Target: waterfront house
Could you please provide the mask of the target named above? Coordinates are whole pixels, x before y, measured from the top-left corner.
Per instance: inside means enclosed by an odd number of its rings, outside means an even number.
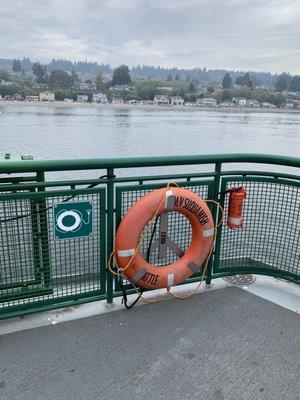
[[[22,101],[23,99],[22,95],[17,93],[16,93],[11,96],[11,100],[18,101]]]
[[[168,96],[162,95],[155,95],[154,100],[154,104],[157,105],[168,105],[170,104],[170,100]]]
[[[294,103],[291,101],[286,101],[283,106],[284,108],[293,109],[294,107]]]
[[[30,102],[35,101],[39,101],[39,96],[32,96],[28,95],[25,97],[25,101],[29,101]]]
[[[112,100],[112,104],[124,104],[124,100],[120,98],[113,98]]]
[[[44,91],[46,92],[40,92],[39,95],[39,101],[55,101],[55,94],[53,92],[49,91]]]
[[[173,87],[169,86],[160,86],[155,88],[158,90],[164,92],[168,92],[173,91]]]
[[[180,106],[184,105],[184,99],[180,96],[172,96],[171,95],[170,100],[171,105],[176,106]]]
[[[293,100],[294,106],[294,108],[299,109],[300,109],[300,100],[296,99]]]
[[[130,91],[135,90],[135,87],[131,85],[113,85],[115,86],[111,86],[109,89],[113,91]]]
[[[247,100],[247,104],[246,102],[247,107],[251,107],[256,108],[260,107],[260,105],[259,101],[250,99],[251,100]]]
[[[87,90],[88,91],[96,90],[97,89],[96,84],[91,82],[87,82],[83,83],[82,82],[77,85],[80,90],[85,91]]]
[[[213,107],[217,106],[217,100],[213,98],[199,98],[201,99],[196,99],[196,103],[198,106],[205,107]]]
[[[34,84],[35,88],[40,89],[44,91],[45,91],[50,88],[49,87],[47,84],[43,83],[36,83]]]
[[[142,100],[141,99],[140,104],[145,105],[153,105],[153,101],[151,100]]]
[[[291,91],[285,90],[281,92],[283,96],[294,96],[297,91]]]
[[[292,99],[287,99],[282,106],[282,107],[290,109],[299,109],[300,107],[300,100]]]
[[[222,107],[234,107],[236,106],[234,102],[230,101],[224,101],[220,103],[219,106]]]
[[[64,98],[64,102],[67,102],[72,103],[73,101],[73,99],[71,98]]]
[[[77,102],[79,102],[83,103],[88,102],[88,95],[77,95]]]
[[[236,105],[236,106],[241,107],[246,107],[247,105],[247,99],[245,98],[236,97],[238,98],[234,98],[233,101]]]
[[[15,85],[15,83],[10,81],[6,81],[2,79],[0,81],[0,85],[3,86],[11,86]]]
[[[262,102],[261,106],[264,108],[275,108],[277,107],[273,104],[268,102]]]
[[[108,101],[106,94],[100,93],[95,93],[94,95],[93,93],[92,99],[94,103],[107,103]]]

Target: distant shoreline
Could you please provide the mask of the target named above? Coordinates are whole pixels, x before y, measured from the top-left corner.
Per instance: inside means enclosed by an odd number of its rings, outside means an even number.
[[[163,106],[144,104],[115,104],[111,103],[107,104],[91,103],[66,102],[62,101],[46,102],[5,101],[0,100],[0,108],[3,106],[22,106],[26,107],[31,106],[36,106],[64,108],[77,108],[88,107],[108,109],[108,108],[119,109],[131,109],[148,110],[181,111],[210,111],[232,113],[289,113],[294,114],[300,113],[300,109],[272,108],[260,108],[238,107],[203,107],[191,105],[177,106]]]

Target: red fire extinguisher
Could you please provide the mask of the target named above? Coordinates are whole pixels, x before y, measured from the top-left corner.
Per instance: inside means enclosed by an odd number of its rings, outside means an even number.
[[[230,228],[240,228],[243,226],[242,221],[243,208],[244,198],[245,200],[247,194],[244,188],[242,187],[238,187],[240,188],[231,188],[229,192],[229,202],[228,209],[227,226]]]

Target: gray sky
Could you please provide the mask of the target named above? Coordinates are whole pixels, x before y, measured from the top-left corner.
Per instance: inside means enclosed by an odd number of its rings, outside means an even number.
[[[293,74],[300,74],[300,0],[63,0],[0,0],[0,58],[20,58],[24,56],[45,61],[58,57],[74,60],[90,60],[110,63],[114,66],[124,63],[129,65],[144,64],[168,66],[176,66],[184,68],[196,67],[261,70],[273,72],[289,71]]]

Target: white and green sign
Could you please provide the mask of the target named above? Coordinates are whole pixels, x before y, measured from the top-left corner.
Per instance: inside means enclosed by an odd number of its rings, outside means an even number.
[[[54,229],[54,235],[56,239],[68,239],[87,236],[91,235],[93,231],[93,206],[92,202],[86,201],[81,202],[59,203],[55,204],[53,209]]]

